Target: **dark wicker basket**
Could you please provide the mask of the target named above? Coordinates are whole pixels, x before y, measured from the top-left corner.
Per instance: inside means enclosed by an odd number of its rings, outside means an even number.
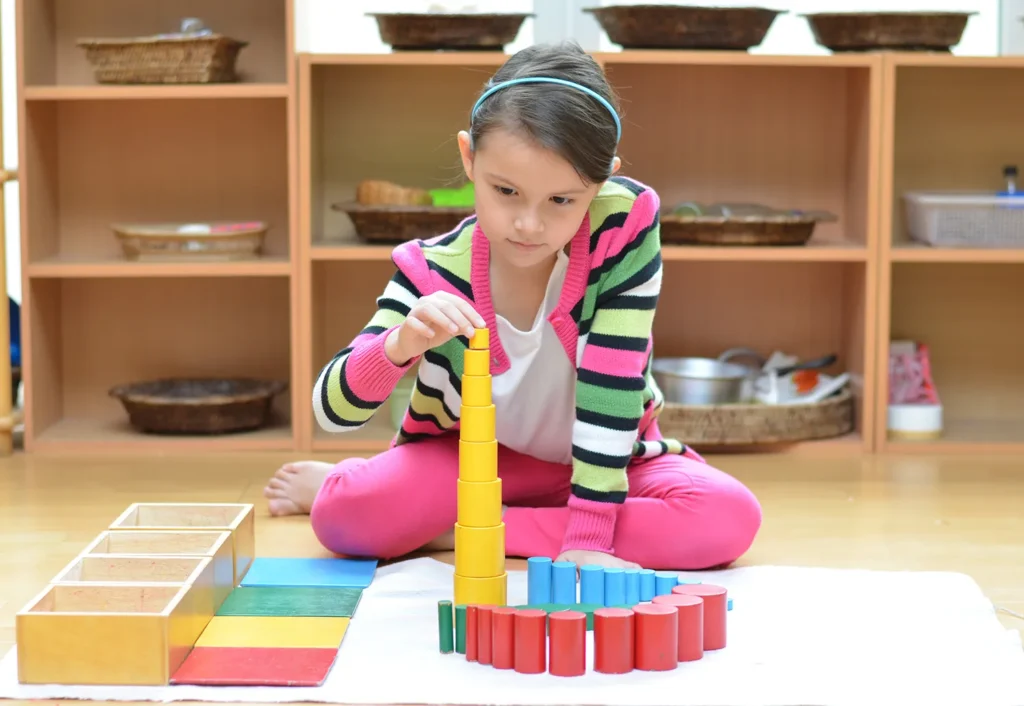
[[[505,46],[515,41],[525,19],[533,17],[533,13],[465,13],[366,13],[377,20],[381,40],[396,50],[442,50],[503,51]]]
[[[663,244],[703,245],[720,246],[728,245],[739,246],[805,246],[812,236],[818,219],[812,216],[790,215],[727,216],[705,215],[664,215],[661,219],[661,240]]]
[[[694,446],[742,446],[776,444],[837,437],[850,433],[854,428],[854,399],[847,387],[838,393],[818,403],[786,405],[740,404],[687,406],[667,403],[659,418],[659,429],[665,437],[674,438]]]
[[[144,432],[164,434],[220,434],[258,429],[266,425],[270,418],[273,398],[287,388],[285,382],[244,379],[171,378],[132,383],[111,388],[110,395],[121,401],[133,426]]]
[[[757,7],[710,7],[650,4],[646,5],[627,5],[584,8],[585,12],[592,13],[612,42],[626,49],[685,49],[745,51],[762,43],[770,27],[781,11]]]
[[[358,237],[364,241],[376,243],[399,243],[415,239],[428,239],[452,231],[464,220],[473,215],[475,209],[460,207],[444,207],[409,205],[374,205],[354,203],[332,204],[332,209],[346,213],[352,221]]]
[[[835,52],[858,52],[882,50],[948,52],[960,42],[968,20],[976,12],[852,12],[848,13],[813,13],[803,15],[807,20],[817,43]]]

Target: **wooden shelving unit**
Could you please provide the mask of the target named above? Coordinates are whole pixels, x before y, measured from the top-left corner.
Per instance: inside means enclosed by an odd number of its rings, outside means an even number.
[[[778,349],[806,357],[837,353],[837,369],[853,372],[857,394],[857,430],[847,438],[798,445],[799,450],[824,449],[855,453],[872,449],[873,439],[877,242],[877,175],[880,140],[881,59],[875,56],[791,57],[681,52],[625,52],[598,54],[623,101],[625,116],[622,146],[624,172],[657,188],[666,206],[680,201],[755,201],[784,207],[831,211],[838,222],[820,224],[812,242],[804,248],[736,248],[665,246],[666,278],[655,334],[659,355],[714,355],[743,344],[768,354]],[[489,53],[414,53],[299,56],[300,218],[302,325],[312,340],[300,388],[309,389],[322,365],[365,324],[392,269],[389,247],[364,244],[354,234],[350,221],[330,205],[353,199],[357,182],[374,177],[432,189],[462,178],[454,134],[465,126],[475,94],[507,56]],[[316,451],[376,451],[384,448],[395,432],[385,410],[361,431],[331,436],[318,430],[308,409],[306,442]]]
[[[297,212],[295,129],[294,13],[291,0],[176,0],[138,3],[132,0],[18,0],[17,9],[24,331],[26,408],[25,445],[27,451],[293,449],[299,444],[293,404],[302,409],[303,395],[284,394],[275,401],[276,425],[256,433],[215,437],[161,437],[131,431],[120,403],[106,392],[117,383],[174,375],[257,376],[295,381]],[[239,83],[206,85],[97,85],[77,39],[88,37],[124,37],[176,31],[184,17],[199,17],[215,30],[250,42],[239,55]],[[114,222],[228,220],[266,220],[269,224],[264,257],[253,262],[126,262],[110,227]]]
[[[1024,452],[1024,373],[1019,356],[1024,340],[1017,321],[1024,298],[1024,248],[990,249],[928,247],[911,241],[905,227],[903,195],[907,190],[999,191],[1002,169],[1005,164],[1024,164],[1018,117],[1024,109],[1024,94],[1018,89],[1024,79],[1024,57],[963,57],[893,53],[886,57],[881,190],[882,207],[877,411],[875,415],[878,451],[908,453],[955,453]],[[888,347],[891,339],[915,339],[930,345],[932,373],[944,408],[944,433],[940,440],[915,442],[890,439],[887,433]]]
[[[507,55],[490,53],[297,54],[293,44],[294,0],[167,0],[19,0],[17,8],[26,449],[30,451],[283,450],[371,454],[386,447],[394,433],[386,406],[363,431],[341,435],[323,434],[313,421],[309,391],[319,368],[363,326],[392,270],[390,247],[364,244],[333,204],[351,199],[361,179],[380,178],[431,188],[462,180],[455,133],[466,126],[473,97]],[[840,360],[832,371],[853,373],[857,428],[849,437],[795,445],[788,451],[816,453],[1024,451],[1024,380],[1016,358],[1022,339],[1011,321],[1024,296],[1024,250],[933,249],[910,242],[902,224],[902,193],[909,189],[991,189],[1004,164],[1024,161],[1018,140],[1024,58],[887,54],[780,56],[709,52],[622,51],[596,54],[624,102],[623,172],[656,187],[667,207],[684,200],[750,202],[834,212],[837,222],[820,224],[810,245],[796,248],[665,247],[666,279],[655,333],[658,355],[715,355],[735,345],[812,357],[835,352]],[[278,399],[279,424],[259,433],[207,438],[166,438],[136,434],[107,390],[116,383],[161,375],[266,375],[289,380],[290,392]],[[96,86],[76,38],[170,32],[188,15],[251,43],[240,55],[240,83],[197,86]],[[118,220],[264,219],[271,223],[265,258],[234,263],[136,263],[124,261],[109,225]],[[946,435],[936,443],[890,442],[886,437],[888,344],[892,336],[929,342],[936,381],[946,409]]]

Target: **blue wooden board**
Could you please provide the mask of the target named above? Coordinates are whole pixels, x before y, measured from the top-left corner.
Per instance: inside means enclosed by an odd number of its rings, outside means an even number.
[[[240,583],[243,587],[340,587],[365,588],[369,586],[374,576],[378,561],[374,559],[260,557],[259,557],[257,557]]]

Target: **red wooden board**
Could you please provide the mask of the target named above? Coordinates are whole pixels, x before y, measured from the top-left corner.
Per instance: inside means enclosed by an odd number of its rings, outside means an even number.
[[[173,684],[232,686],[318,686],[323,683],[331,668],[338,653],[337,649],[324,648],[196,647],[169,681]]]

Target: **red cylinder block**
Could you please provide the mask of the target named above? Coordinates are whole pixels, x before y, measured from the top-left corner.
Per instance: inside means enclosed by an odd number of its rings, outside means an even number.
[[[633,606],[635,615],[635,666],[637,670],[652,671],[668,671],[676,668],[678,663],[678,617],[676,608],[670,605],[652,603]]]
[[[725,587],[708,584],[688,584],[675,586],[672,592],[676,594],[697,596],[702,598],[704,605],[703,609],[704,631],[703,647],[705,651],[723,649],[727,642],[727,591]]]
[[[703,599],[698,596],[674,593],[656,596],[650,602],[672,606],[677,610],[678,618],[678,649],[677,660],[681,662],[700,660],[703,656],[704,631],[703,626]]]
[[[522,609],[517,611],[514,617],[514,668],[516,672],[527,674],[537,674],[546,672],[547,654],[546,632],[548,615],[544,610],[536,609]]]
[[[549,637],[549,673],[555,676],[570,677],[583,675],[586,671],[586,649],[587,617],[585,613],[570,610],[550,613],[548,627]]]
[[[514,636],[514,617],[517,609],[509,607],[495,607],[492,612],[492,665],[498,669],[513,669],[515,645]]]
[[[595,610],[593,620],[594,646],[594,671],[607,674],[621,674],[631,672],[634,668],[635,633],[634,612],[630,609],[606,607]]]
[[[492,660],[492,616],[494,606],[487,605],[477,606],[477,623],[478,627],[477,634],[477,661],[481,664],[490,665]]]
[[[477,661],[478,657],[478,608],[474,605],[467,605],[466,610],[466,634],[465,639],[467,661]]]

